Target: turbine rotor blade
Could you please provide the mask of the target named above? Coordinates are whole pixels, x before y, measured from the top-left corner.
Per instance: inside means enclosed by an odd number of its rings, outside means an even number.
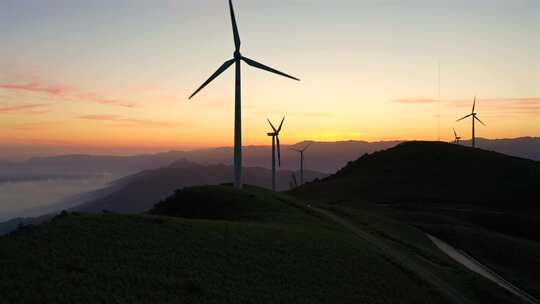
[[[486,126],[475,114],[474,119],[475,119],[483,125]]]
[[[285,119],[285,117],[283,117],[281,122],[279,126],[277,131],[275,132],[278,133],[281,131],[283,123]]]
[[[472,110],[472,112],[473,114],[475,110],[476,96],[474,98]]]
[[[300,150],[303,152],[307,150],[313,143],[314,142],[310,142],[306,147],[303,148],[305,149]]]
[[[276,133],[278,132],[274,126],[268,118],[267,119],[267,120],[272,128],[275,134]]]
[[[299,81],[301,80],[297,78],[284,73],[272,68],[245,57],[242,56],[242,60],[244,60],[248,65],[273,73],[289,78],[295,80]]]
[[[231,18],[233,34],[234,38],[235,48],[236,51],[239,51],[241,43],[241,42],[236,21],[232,0],[229,0],[229,5]]]
[[[457,134],[455,130],[455,128],[453,128],[454,134],[457,139]]]
[[[455,121],[457,122],[469,117],[473,115],[474,114],[469,114],[465,116]]]
[[[213,80],[216,78],[234,63],[235,61],[236,60],[232,59],[228,61],[227,61],[221,66],[218,69],[214,74],[200,86],[189,98],[190,99],[193,97],[206,86]]]

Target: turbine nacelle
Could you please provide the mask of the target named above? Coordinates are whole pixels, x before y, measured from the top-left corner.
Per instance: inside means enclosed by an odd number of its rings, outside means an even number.
[[[242,58],[242,56],[239,50],[238,50],[233,53],[233,57],[235,61],[240,61]]]

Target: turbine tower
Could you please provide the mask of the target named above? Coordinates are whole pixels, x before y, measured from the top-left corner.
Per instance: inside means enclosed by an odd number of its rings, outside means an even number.
[[[241,60],[253,67],[257,68],[286,77],[299,81],[299,79],[262,64],[241,55],[240,50],[241,43],[234,12],[232,0],[229,0],[229,7],[232,24],[233,35],[235,47],[233,58],[227,61],[220,66],[214,74],[199,87],[189,98],[189,99],[193,98],[196,94],[226,70],[235,63],[235,111],[234,134],[234,187],[238,189],[242,189],[242,181],[241,177],[242,169],[242,151],[241,108]]]
[[[475,112],[476,96],[474,98],[473,105],[471,113],[457,120],[458,122],[466,118],[471,117],[472,117],[472,146],[473,148],[476,147],[475,127],[475,120],[476,120],[485,126],[485,124],[477,117],[477,113]]]
[[[454,144],[459,145],[459,143],[461,139],[461,137],[459,137],[454,127],[453,129],[455,138],[454,143]]]
[[[304,168],[303,164],[304,160],[304,152],[311,146],[312,142],[310,143],[302,149],[296,149],[292,148],[291,150],[293,150],[300,153],[300,185],[303,185],[304,183]]]
[[[267,119],[270,125],[273,130],[273,132],[267,133],[267,135],[272,137],[272,190],[276,192],[276,140],[277,142],[277,148],[278,164],[280,167],[280,147],[279,132],[281,131],[282,127],[285,118],[284,116],[278,128],[276,129],[269,119]]]

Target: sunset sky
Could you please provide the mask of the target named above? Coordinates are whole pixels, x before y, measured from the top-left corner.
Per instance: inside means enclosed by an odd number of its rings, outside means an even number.
[[[439,121],[441,140],[451,140],[453,126],[465,138],[470,138],[470,121],[454,122],[470,112],[473,96],[478,95],[477,111],[487,127],[478,127],[478,136],[492,138],[540,136],[540,1],[505,0],[445,1],[290,0],[286,1],[235,0],[235,6],[244,55],[303,79],[299,83],[243,65],[243,108],[244,144],[269,144],[267,118],[278,121],[283,114],[287,116],[281,140],[290,144],[303,140],[335,140],[438,139]],[[160,1],[106,0],[2,0],[0,7],[0,146],[9,146],[11,152],[31,146],[78,147],[92,151],[98,148],[113,151],[182,149],[233,145],[234,71],[230,69],[191,101],[186,98],[225,61],[231,58],[234,47],[226,0],[164,0]],[[438,102],[438,68],[440,64],[440,102]]]

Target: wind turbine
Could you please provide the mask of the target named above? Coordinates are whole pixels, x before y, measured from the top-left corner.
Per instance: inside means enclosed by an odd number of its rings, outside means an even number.
[[[303,167],[304,157],[304,152],[311,146],[312,142],[310,143],[302,149],[296,149],[292,148],[290,149],[300,153],[300,185],[303,185],[304,183],[304,171]]]
[[[232,0],[229,0],[229,7],[232,24],[233,35],[235,47],[233,58],[227,61],[220,66],[214,74],[199,87],[189,98],[190,99],[232,65],[235,64],[235,114],[234,137],[234,187],[238,189],[242,188],[241,172],[242,168],[242,148],[241,113],[241,60],[253,67],[257,68],[286,77],[299,81],[299,79],[262,64],[241,55],[240,50],[241,43],[234,12]]]
[[[472,117],[472,145],[473,149],[476,145],[475,130],[475,120],[478,120],[481,124],[485,126],[485,124],[477,117],[477,113],[475,113],[476,95],[474,98],[473,105],[471,113],[457,120],[457,121],[461,121],[462,120],[469,117]]]
[[[459,137],[455,129],[454,127],[453,129],[455,138],[454,143],[454,144],[459,145],[459,143],[461,139],[460,135]]]
[[[276,152],[276,140],[277,142],[277,146],[278,164],[280,167],[280,148],[279,133],[281,130],[285,117],[283,117],[283,118],[278,128],[279,129],[276,129],[269,119],[267,119],[269,123],[273,130],[273,132],[267,133],[267,135],[272,137],[272,190],[276,192]]]

